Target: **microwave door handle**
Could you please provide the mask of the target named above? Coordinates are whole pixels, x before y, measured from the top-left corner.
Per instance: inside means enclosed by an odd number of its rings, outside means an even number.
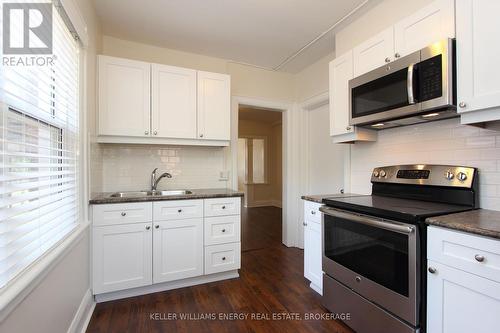
[[[408,67],[407,76],[407,83],[408,103],[411,104],[415,104],[414,90],[413,86],[414,78],[414,64],[410,64]]]
[[[404,234],[410,234],[414,231],[414,227],[403,223],[399,223],[395,221],[388,222],[383,220],[375,219],[366,216],[349,213],[337,210],[322,206],[319,210],[324,214],[331,216],[348,220],[359,223],[386,230]]]

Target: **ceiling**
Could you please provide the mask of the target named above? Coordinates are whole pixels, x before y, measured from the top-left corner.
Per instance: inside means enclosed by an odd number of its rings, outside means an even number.
[[[291,61],[280,67],[284,61],[331,27],[353,10],[366,1],[362,0],[140,0],[95,0],[94,3],[102,24],[104,34],[124,39],[200,54],[217,57],[258,66],[290,72],[297,72],[326,55],[334,51],[334,37],[332,32],[326,34],[305,51]]]
[[[238,116],[240,120],[244,120],[257,122],[271,124],[279,123],[282,119],[282,112],[274,110],[258,109],[246,107],[240,107]]]

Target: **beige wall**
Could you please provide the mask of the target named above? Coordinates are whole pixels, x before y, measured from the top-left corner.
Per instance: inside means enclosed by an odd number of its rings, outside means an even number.
[[[269,123],[245,120],[239,120],[239,124],[238,129],[240,137],[251,136],[265,137],[267,141],[267,146],[268,150],[267,155],[268,160],[267,169],[267,184],[247,184],[245,191],[246,196],[245,200],[248,206],[265,205],[276,205],[281,206],[282,182],[282,176],[281,172],[282,164],[281,143],[282,127],[282,123],[273,124]]]
[[[89,231],[85,230],[83,236],[55,266],[34,289],[8,316],[0,325],[0,332],[45,333],[62,333],[67,331],[84,296],[90,287],[90,266]],[[93,121],[95,110],[95,55],[100,52],[100,25],[97,19],[91,0],[75,0],[81,11],[88,27],[89,45],[87,50],[86,69],[85,75],[87,76],[86,99],[87,109],[83,111],[89,122]],[[93,131],[93,126],[88,130]]]
[[[312,64],[301,71],[294,76],[295,86],[295,100],[300,103],[310,98],[325,92],[329,91],[329,62],[335,58],[335,53],[331,53]]]

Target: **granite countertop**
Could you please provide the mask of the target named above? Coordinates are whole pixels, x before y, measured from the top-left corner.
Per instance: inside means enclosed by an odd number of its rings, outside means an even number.
[[[475,210],[459,213],[427,218],[426,223],[428,224],[475,234],[500,239],[500,211],[497,211],[482,209]]]
[[[243,197],[245,193],[223,188],[221,189],[189,189],[193,193],[188,194],[165,196],[156,195],[154,196],[146,196],[148,195],[131,197],[110,197],[111,194],[117,192],[101,192],[93,193],[89,202],[89,204],[108,204],[117,203],[140,202],[160,201],[171,200],[200,199],[214,198],[231,197]]]
[[[301,199],[309,201],[318,203],[322,203],[323,199],[328,198],[338,198],[356,196],[360,196],[359,194],[341,193],[335,193],[337,194],[332,194],[312,195],[307,195],[301,196]]]

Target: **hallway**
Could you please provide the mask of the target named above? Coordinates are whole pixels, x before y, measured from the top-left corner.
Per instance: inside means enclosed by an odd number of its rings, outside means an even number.
[[[87,332],[99,333],[118,332],[263,332],[331,332],[344,333],[351,332],[343,323],[331,320],[305,320],[305,313],[323,314],[325,310],[320,304],[320,296],[311,289],[303,276],[303,251],[296,248],[288,248],[281,244],[281,209],[273,207],[261,207],[257,208],[242,208],[242,267],[240,271],[240,278],[113,301],[97,304]],[[235,318],[221,320],[220,316],[238,316]],[[296,317],[292,319],[284,318],[285,314]],[[187,315],[188,319],[179,319],[183,315]]]

